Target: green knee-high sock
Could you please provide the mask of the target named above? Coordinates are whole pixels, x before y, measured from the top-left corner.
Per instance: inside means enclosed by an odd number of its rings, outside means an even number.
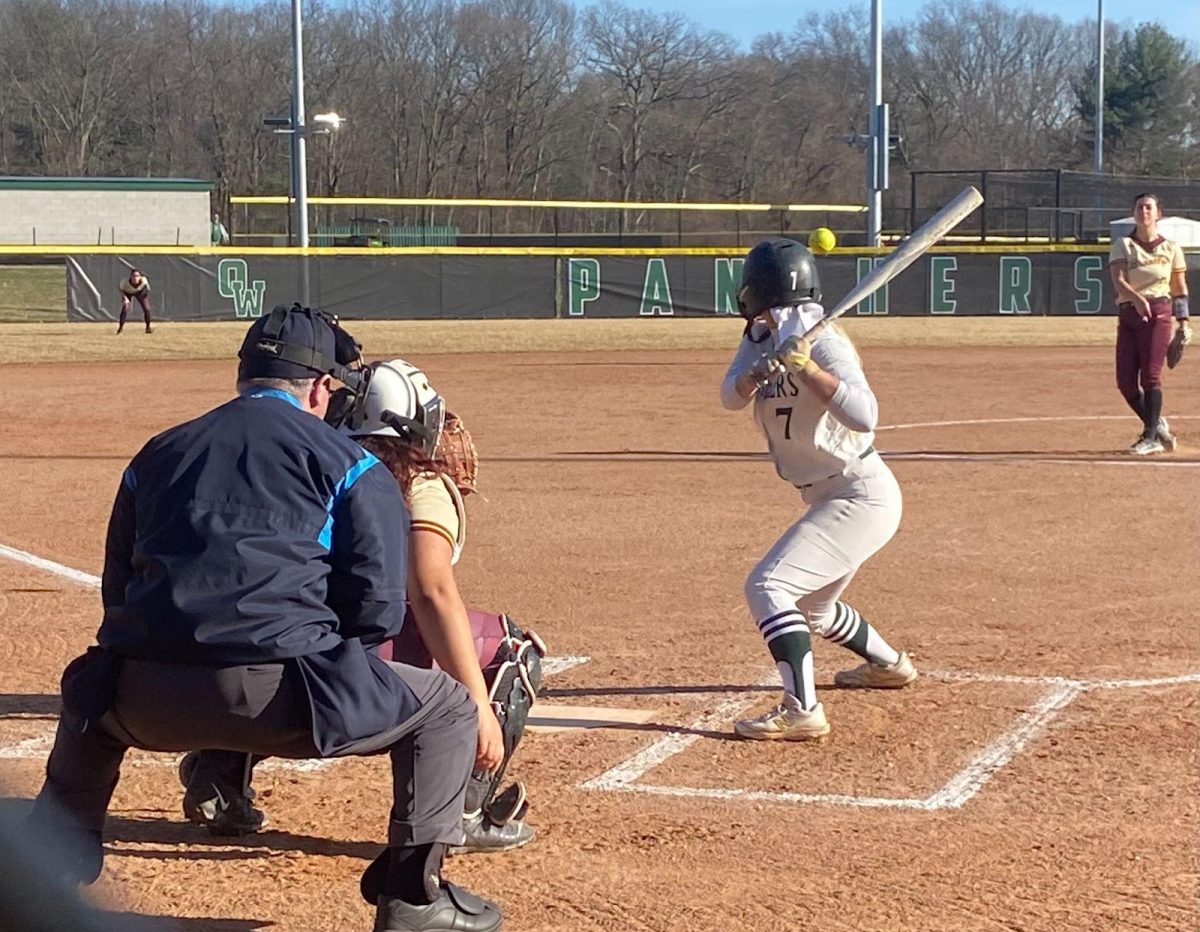
[[[796,700],[804,710],[811,710],[817,705],[813,673],[813,664],[810,632],[802,614],[793,610],[770,616],[757,623],[780,672],[785,692]]]
[[[899,654],[854,608],[842,602],[836,602],[834,608],[834,618],[823,634],[827,639],[849,649],[864,659],[880,665],[891,665],[899,660]]]

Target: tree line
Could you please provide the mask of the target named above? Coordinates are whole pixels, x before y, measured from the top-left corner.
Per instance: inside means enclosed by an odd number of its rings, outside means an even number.
[[[866,131],[869,79],[868,5],[799,18],[786,32],[763,35],[745,52],[730,36],[701,28],[679,13],[649,13],[608,0],[580,10],[563,0],[381,0],[330,6],[315,0],[305,6],[305,69],[309,112],[335,110],[349,121],[339,133],[309,140],[310,191],[315,194],[652,200],[862,202],[865,158],[845,138]],[[8,0],[0,6],[0,174],[179,176],[212,180],[219,206],[233,194],[288,191],[287,142],[263,118],[288,113],[291,90],[290,4],[280,1],[230,4],[204,0]],[[982,167],[1091,169],[1093,153],[1095,23],[1003,8],[992,0],[933,0],[914,19],[888,26],[884,47],[885,98],[892,105],[893,189],[904,190],[905,171]],[[1194,178],[1200,175],[1200,66],[1193,47],[1154,23],[1127,29],[1110,23],[1106,29],[1105,158],[1109,172]]]

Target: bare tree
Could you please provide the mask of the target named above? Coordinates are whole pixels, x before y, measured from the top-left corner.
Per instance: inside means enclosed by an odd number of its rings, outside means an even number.
[[[309,143],[312,181],[317,193],[659,200],[862,201],[864,156],[842,140],[867,129],[868,35],[866,4],[799,19],[740,53],[729,36],[701,29],[680,13],[654,14],[607,0],[579,12],[570,0],[368,0],[360,4],[307,0],[306,51],[309,110],[334,109],[349,120],[341,133]],[[0,5],[0,172],[42,174],[192,176],[214,180],[219,206],[236,193],[281,193],[289,189],[288,140],[262,124],[265,115],[287,113],[291,100],[290,25],[286,4],[262,0],[8,0]],[[885,90],[912,169],[1089,167],[1092,24],[999,6],[998,0],[932,0],[912,20],[889,27],[885,42]],[[1200,169],[1196,114],[1200,109],[1200,68],[1195,51],[1157,26],[1110,27],[1110,165],[1128,171],[1195,175]],[[510,214],[496,217],[498,226],[649,230],[662,213]],[[486,214],[442,211],[397,216],[486,227]],[[899,165],[893,165],[893,192],[904,189]]]

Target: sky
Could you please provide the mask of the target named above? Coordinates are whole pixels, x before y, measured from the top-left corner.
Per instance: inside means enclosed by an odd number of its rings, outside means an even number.
[[[850,0],[832,4],[815,0],[688,0],[620,0],[622,6],[657,12],[677,11],[701,26],[730,34],[746,48],[755,37],[769,31],[789,32],[797,21],[811,12],[820,12],[855,3],[869,10],[870,0]],[[1105,20],[1132,27],[1149,19],[1157,20],[1172,34],[1191,42],[1194,50],[1200,52],[1200,0],[1156,0],[1152,5],[1140,0],[1104,0]],[[1096,19],[1099,0],[1039,0],[1035,3],[999,0],[1001,7],[1020,11],[1031,10],[1060,17],[1066,24]],[[929,0],[881,0],[884,25],[914,20]],[[578,7],[589,5],[587,0],[573,0]]]

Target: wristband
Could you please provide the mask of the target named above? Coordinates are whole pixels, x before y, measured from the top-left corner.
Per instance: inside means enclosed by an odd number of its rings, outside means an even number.
[[[1182,295],[1174,298],[1172,302],[1173,315],[1180,320],[1189,320],[1189,299],[1187,295]]]

